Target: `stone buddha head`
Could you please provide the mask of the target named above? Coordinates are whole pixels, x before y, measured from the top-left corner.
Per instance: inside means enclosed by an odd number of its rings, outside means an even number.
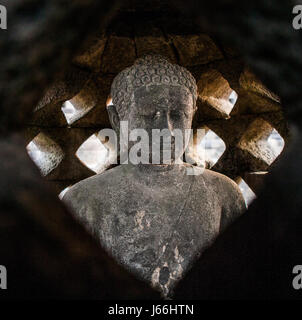
[[[158,55],[149,55],[136,60],[134,65],[124,70],[118,74],[114,80],[111,88],[112,104],[108,108],[108,112],[111,124],[114,130],[119,132],[120,128],[120,121],[127,121],[129,134],[134,129],[144,129],[150,138],[149,144],[150,158],[155,142],[151,140],[152,134],[152,129],[164,130],[163,136],[170,136],[170,144],[172,160],[182,155],[190,138],[185,133],[185,129],[191,129],[192,121],[196,109],[197,91],[196,81],[188,70],[175,64],[172,64],[163,57]],[[181,147],[175,153],[175,131],[182,132],[183,136],[183,141]],[[166,147],[163,141],[160,146],[161,154]]]

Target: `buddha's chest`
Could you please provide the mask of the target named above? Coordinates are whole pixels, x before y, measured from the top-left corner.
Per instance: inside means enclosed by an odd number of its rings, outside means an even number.
[[[128,198],[121,195],[110,209],[110,215],[102,215],[99,226],[103,226],[98,233],[101,241],[116,258],[130,270],[154,285],[160,287],[164,294],[168,294],[172,287],[182,276],[191,263],[204,248],[210,244],[219,232],[221,209],[217,201],[205,202],[206,194],[197,198],[194,193],[166,194],[157,192],[153,194],[143,195],[139,193]]]

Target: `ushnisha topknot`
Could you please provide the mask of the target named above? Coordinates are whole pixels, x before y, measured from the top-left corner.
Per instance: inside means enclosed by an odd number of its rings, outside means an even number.
[[[134,90],[142,86],[153,84],[167,84],[183,86],[189,89],[193,96],[194,104],[194,109],[196,108],[197,92],[197,87],[195,79],[187,69],[178,65],[170,63],[165,57],[158,55],[147,55],[136,60],[133,65],[120,72],[114,79],[111,88],[112,103],[116,106],[118,113],[122,119],[129,107],[131,94],[132,94]]]

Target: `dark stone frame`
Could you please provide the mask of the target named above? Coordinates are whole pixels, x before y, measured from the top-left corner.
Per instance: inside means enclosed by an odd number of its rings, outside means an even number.
[[[1,166],[0,197],[0,263],[7,266],[10,273],[11,285],[4,298],[95,298],[104,299],[157,298],[156,293],[117,266],[71,217],[62,204],[48,188],[26,154],[20,125],[41,97],[43,90],[53,81],[56,71],[70,59],[76,46],[94,26],[92,22],[108,17],[113,6],[112,2],[77,0],[65,7],[60,0],[44,1],[8,1],[2,3],[8,7],[8,30],[0,32],[0,48],[2,60],[0,66],[0,93],[2,108],[0,123],[1,130],[0,151]],[[179,8],[199,21],[204,29],[212,32],[221,40],[237,46],[259,78],[273,91],[280,96],[291,126],[292,142],[279,163],[266,181],[266,188],[244,216],[226,231],[195,265],[178,287],[176,298],[210,299],[233,298],[300,298],[301,294],[292,288],[292,267],[302,262],[301,237],[302,219],[300,214],[302,188],[300,168],[302,163],[301,116],[300,104],[302,92],[301,87],[302,60],[299,55],[302,51],[302,32],[291,28],[293,1],[242,1],[220,0],[203,2],[178,0]],[[32,33],[23,35],[20,31],[24,22],[32,24]]]

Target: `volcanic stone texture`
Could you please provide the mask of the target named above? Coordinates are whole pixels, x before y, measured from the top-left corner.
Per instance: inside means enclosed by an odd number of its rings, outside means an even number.
[[[97,247],[82,229],[76,226],[70,216],[42,180],[25,153],[25,143],[8,135],[22,124],[27,123],[32,109],[37,105],[42,93],[51,83],[57,73],[71,61],[74,51],[85,36],[93,31],[90,21],[104,21],[107,1],[73,1],[72,7],[62,6],[62,1],[1,1],[9,9],[13,32],[1,32],[1,52],[0,93],[2,105],[1,122],[1,227],[1,261],[10,271],[11,290],[7,291],[10,297],[78,297],[119,298],[140,297],[149,298],[151,292],[143,289],[137,282],[128,282],[125,273],[112,262],[108,264],[101,248]],[[224,55],[229,61],[216,60],[215,65],[239,96],[232,115],[253,117],[245,126],[246,130],[255,117],[254,112],[269,117],[268,122],[274,122],[280,134],[288,131],[278,103],[255,92],[236,85],[241,74],[241,64],[234,61],[239,52],[228,47],[228,43],[237,46],[252,69],[266,85],[279,95],[292,125],[292,143],[285,156],[266,181],[264,190],[256,202],[238,222],[217,240],[216,244],[199,260],[179,287],[176,298],[210,299],[275,298],[301,298],[301,293],[292,289],[292,267],[302,259],[298,244],[301,243],[301,151],[302,146],[301,135],[301,72],[302,68],[301,51],[301,33],[294,30],[291,25],[293,1],[233,1],[218,0],[204,3],[189,0],[177,2],[182,14],[188,13],[190,22],[196,17],[205,32],[214,33],[223,45]],[[167,40],[170,34],[181,34],[180,30],[185,30],[185,34],[197,34],[191,24],[183,25],[184,17],[168,17],[165,11],[165,29]],[[130,13],[136,8],[152,10],[152,6],[138,1],[126,1],[131,3]],[[212,123],[223,131],[226,122],[212,116]],[[206,121],[211,119],[209,110],[200,114],[199,120]],[[82,59],[82,65],[85,69],[90,64],[92,69],[99,70],[100,62],[95,69],[93,63]],[[167,5],[167,1],[156,1],[155,10]],[[23,32],[25,22],[32,33]],[[199,71],[191,69],[197,80]],[[208,68],[207,64],[197,69]],[[226,72],[230,69],[238,72]]]
[[[261,117],[280,133],[287,144],[288,138],[288,131],[278,96],[270,91],[251,71],[236,54],[229,55],[229,47],[223,47],[190,21],[173,19],[164,12],[149,14],[124,10],[117,14],[111,21],[105,31],[97,30],[79,47],[70,67],[47,92],[38,104],[39,108],[27,122],[27,142],[41,131],[46,132],[64,149],[65,157],[61,164],[45,178],[53,182],[59,194],[61,187],[88,177],[94,173],[78,160],[75,154],[80,145],[92,134],[104,128],[111,128],[105,106],[114,76],[126,67],[132,65],[136,58],[149,53],[164,55],[173,62],[187,67],[195,77],[199,89],[198,108],[194,120],[194,129],[207,126],[223,139],[227,147],[226,151],[212,169],[227,175],[233,179],[246,173],[268,169],[268,164],[242,151],[238,146],[238,142],[253,121]],[[61,110],[64,101],[79,101],[78,112],[72,122],[68,124]],[[234,106],[227,100],[233,90],[239,95]],[[255,129],[260,131],[264,129],[260,127]]]
[[[1,180],[0,185],[0,251],[1,263],[8,269],[8,289],[1,292],[1,299],[12,298],[34,299],[55,298],[109,299],[138,298],[143,296],[158,297],[151,289],[118,266],[72,217],[53,191],[41,177],[40,173],[26,153],[26,145],[20,131],[32,111],[54,79],[59,74],[64,74],[77,46],[91,30],[95,28],[96,22],[105,20],[113,1],[109,5],[103,1],[88,1],[76,0],[72,2],[58,1],[23,0],[9,1],[4,0],[1,4],[6,6],[9,14],[8,30],[0,33],[0,49],[2,58],[0,66],[0,88],[1,104],[0,137]],[[79,84],[72,82],[64,99],[71,97],[79,90],[72,86]],[[65,94],[65,88],[58,94],[60,100]],[[50,102],[55,95],[51,94],[44,100]],[[80,73],[78,69],[78,79],[81,88]],[[123,290],[121,284],[125,285]]]

